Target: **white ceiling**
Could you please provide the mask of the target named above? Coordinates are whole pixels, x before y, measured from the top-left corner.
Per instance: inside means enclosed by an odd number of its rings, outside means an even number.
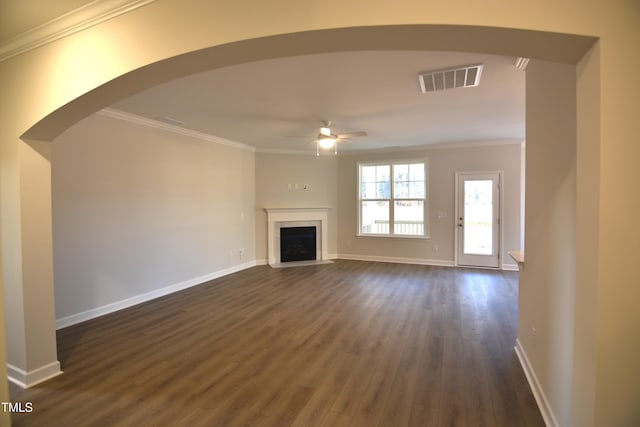
[[[443,52],[405,51],[367,51],[338,53],[293,57],[249,63],[206,72],[166,83],[114,104],[112,108],[152,119],[168,117],[184,122],[186,128],[253,146],[260,150],[315,151],[314,141],[323,120],[331,120],[333,133],[365,130],[369,136],[354,139],[350,144],[341,144],[340,150],[374,149],[460,142],[523,140],[525,135],[524,101],[525,97],[525,74],[513,66],[514,58],[486,55]],[[0,42],[92,2],[94,0],[59,0],[52,2],[37,0],[0,0]],[[479,87],[455,89],[426,94],[420,94],[417,74],[421,72],[479,63],[485,64]]]
[[[162,84],[114,104],[111,108],[153,119],[168,117],[183,122],[186,128],[254,146],[259,150],[315,151],[314,139],[323,120],[331,120],[333,133],[365,130],[369,136],[354,139],[352,143],[341,145],[340,150],[376,149],[459,142],[510,140],[523,140],[525,136],[525,73],[515,68],[513,57],[445,52],[401,51],[369,51],[336,53],[293,57],[255,62],[209,71]],[[418,72],[473,64],[484,63],[480,86],[472,88],[462,88],[421,94],[418,81]]]

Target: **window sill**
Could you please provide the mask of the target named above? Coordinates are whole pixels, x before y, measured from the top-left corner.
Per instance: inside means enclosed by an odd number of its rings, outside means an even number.
[[[430,240],[430,236],[400,235],[378,234],[356,234],[356,237],[372,238],[395,239],[421,240]]]

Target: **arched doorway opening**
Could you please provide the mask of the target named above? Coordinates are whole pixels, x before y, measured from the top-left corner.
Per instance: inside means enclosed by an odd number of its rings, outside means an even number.
[[[477,52],[530,57],[542,63],[561,64],[567,77],[575,68],[575,64],[589,51],[595,40],[587,37],[509,29],[481,27],[416,25],[418,26],[366,27],[314,31],[261,38],[217,46],[188,53],[151,64],[123,75],[87,93],[48,115],[24,133],[23,140],[51,141],[63,131],[84,117],[127,96],[159,83],[204,70],[263,59],[317,53],[359,50],[445,50],[467,52]],[[569,163],[575,158],[576,136],[548,129],[549,116],[542,114],[552,93],[538,92],[527,111],[527,129],[533,132],[528,138],[530,146],[538,140],[556,141],[569,148],[566,167],[555,179],[560,182],[565,175],[575,174]],[[553,79],[554,67],[543,64],[538,68],[533,66],[531,74],[539,73],[532,90],[542,87]],[[541,172],[545,158],[553,151],[546,142],[538,155],[528,156],[528,170]],[[575,100],[562,105],[566,114],[575,120]],[[557,339],[572,338],[573,332],[569,327]],[[575,214],[575,206],[561,206],[570,217]],[[575,245],[566,247],[569,260],[576,253]],[[540,199],[528,204],[533,206],[545,204],[545,197]],[[563,84],[575,85],[575,78],[563,80]],[[572,195],[576,189],[570,185],[565,195]],[[43,329],[53,331],[54,325],[42,324]],[[555,195],[549,193],[548,198],[555,201]],[[564,265],[562,258],[553,261]],[[558,182],[554,181],[544,183],[552,186]],[[539,248],[530,253],[534,258]],[[572,272],[568,271],[563,276],[570,277]],[[527,274],[536,272],[533,266]],[[570,97],[575,91],[563,94]],[[567,380],[563,382],[566,394]]]

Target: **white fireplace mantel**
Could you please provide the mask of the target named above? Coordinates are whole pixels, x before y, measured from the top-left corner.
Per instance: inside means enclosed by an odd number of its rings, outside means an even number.
[[[319,222],[319,228],[317,238],[319,239],[320,249],[317,254],[317,260],[328,260],[328,212],[330,208],[321,207],[317,208],[263,208],[267,213],[268,226],[267,224],[268,262],[270,266],[280,262],[279,255],[279,250],[276,250],[276,240],[279,244],[280,232],[280,226],[284,223],[306,222],[315,221]]]

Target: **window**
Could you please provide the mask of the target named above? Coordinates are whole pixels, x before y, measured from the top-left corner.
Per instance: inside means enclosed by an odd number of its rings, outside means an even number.
[[[358,235],[416,237],[427,237],[427,184],[426,161],[404,161],[402,162],[362,163],[358,164],[359,186],[359,226]]]

